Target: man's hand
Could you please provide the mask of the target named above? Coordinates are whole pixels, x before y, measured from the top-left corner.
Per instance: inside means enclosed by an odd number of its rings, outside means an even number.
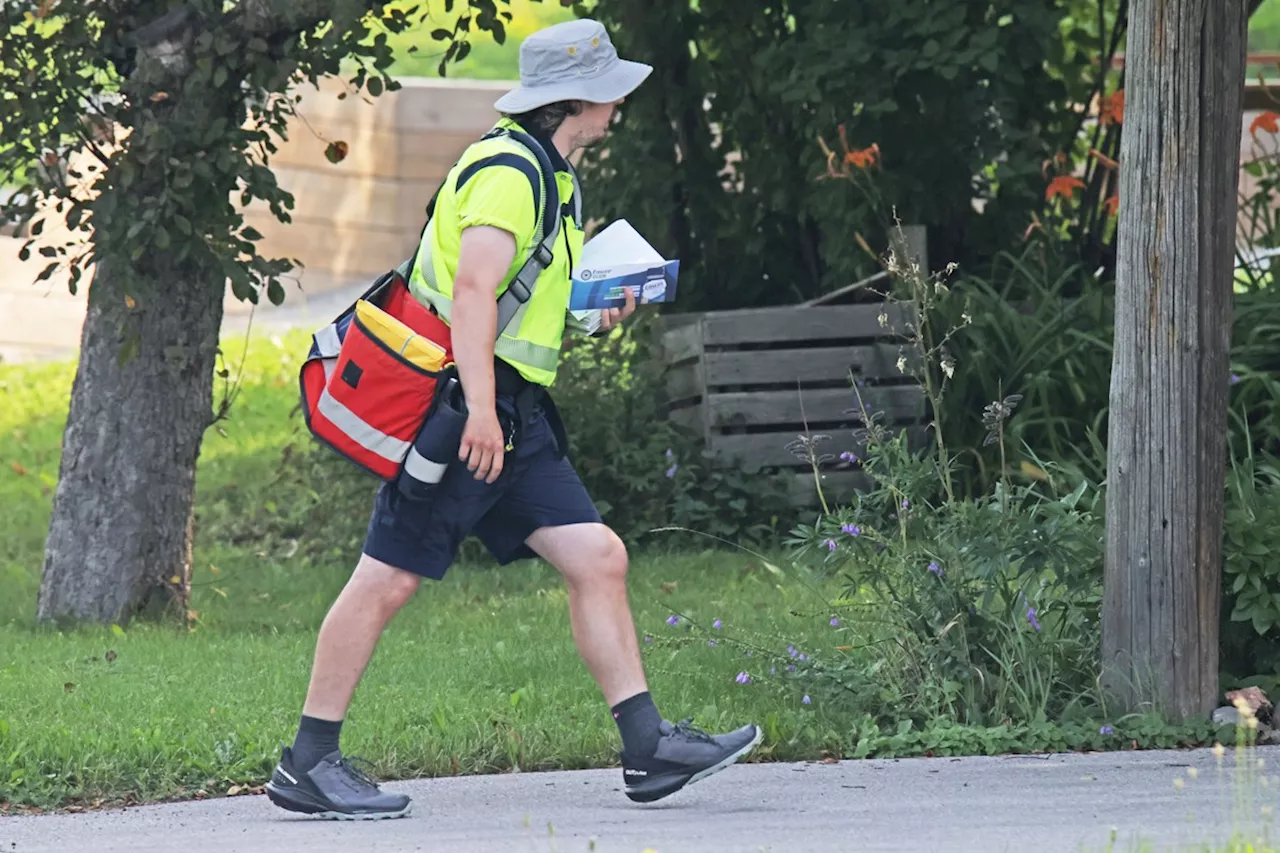
[[[635,294],[631,287],[625,287],[624,292],[625,305],[621,308],[602,309],[600,329],[602,332],[610,329],[619,324],[634,313],[636,306]]]
[[[489,483],[495,482],[502,470],[504,459],[505,439],[495,409],[470,411],[465,425],[459,451],[459,459],[467,463],[468,470],[472,471],[476,480],[484,479]]]

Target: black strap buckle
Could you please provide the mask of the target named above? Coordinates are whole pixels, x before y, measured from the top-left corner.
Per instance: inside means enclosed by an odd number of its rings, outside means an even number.
[[[531,297],[531,290],[518,276],[511,281],[508,288],[509,292],[522,304],[528,301]]]
[[[550,266],[554,256],[551,250],[543,243],[539,243],[533,254],[533,259],[544,269]]]

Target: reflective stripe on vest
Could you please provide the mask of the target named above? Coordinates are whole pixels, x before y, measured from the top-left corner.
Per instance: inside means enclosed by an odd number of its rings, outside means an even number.
[[[389,461],[398,462],[402,460],[411,447],[411,443],[386,434],[368,424],[331,394],[327,387],[317,402],[317,411],[336,426],[347,436],[366,450]]]
[[[494,354],[502,358],[520,362],[536,369],[552,371],[556,369],[560,353],[559,348],[536,344],[526,340],[503,334],[495,341]],[[452,300],[433,287],[431,282],[427,281],[427,287],[420,287],[416,281],[410,283],[410,291],[416,298],[430,305],[446,323],[450,323]],[[528,301],[520,306],[513,318],[510,327],[518,330],[523,319]],[[425,274],[430,267],[423,267],[424,278],[434,278],[434,274],[428,277]]]

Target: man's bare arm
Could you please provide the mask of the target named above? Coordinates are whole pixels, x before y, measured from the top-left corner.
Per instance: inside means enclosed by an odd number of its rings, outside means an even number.
[[[476,226],[463,230],[457,272],[453,285],[453,305],[451,319],[453,352],[469,413],[459,454],[478,479],[496,480],[502,469],[504,440],[496,414],[493,363],[497,316],[497,291],[512,265],[516,251],[515,238],[509,232],[491,226]]]

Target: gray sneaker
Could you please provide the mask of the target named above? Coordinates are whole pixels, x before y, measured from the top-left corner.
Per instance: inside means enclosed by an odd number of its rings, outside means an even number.
[[[762,739],[763,733],[758,725],[751,724],[727,734],[711,735],[692,726],[690,719],[674,725],[664,719],[659,726],[661,736],[655,754],[647,759],[621,754],[626,795],[635,802],[651,802],[673,794],[688,785],[706,778],[730,766],[748,754]]]
[[[315,767],[305,773],[297,771],[292,762],[291,750],[285,746],[282,756],[265,788],[270,801],[285,810],[340,820],[371,820],[404,817],[411,812],[411,799],[406,795],[383,792],[368,775],[353,765],[353,761],[368,764],[360,759],[344,758],[338,749],[323,758]]]

